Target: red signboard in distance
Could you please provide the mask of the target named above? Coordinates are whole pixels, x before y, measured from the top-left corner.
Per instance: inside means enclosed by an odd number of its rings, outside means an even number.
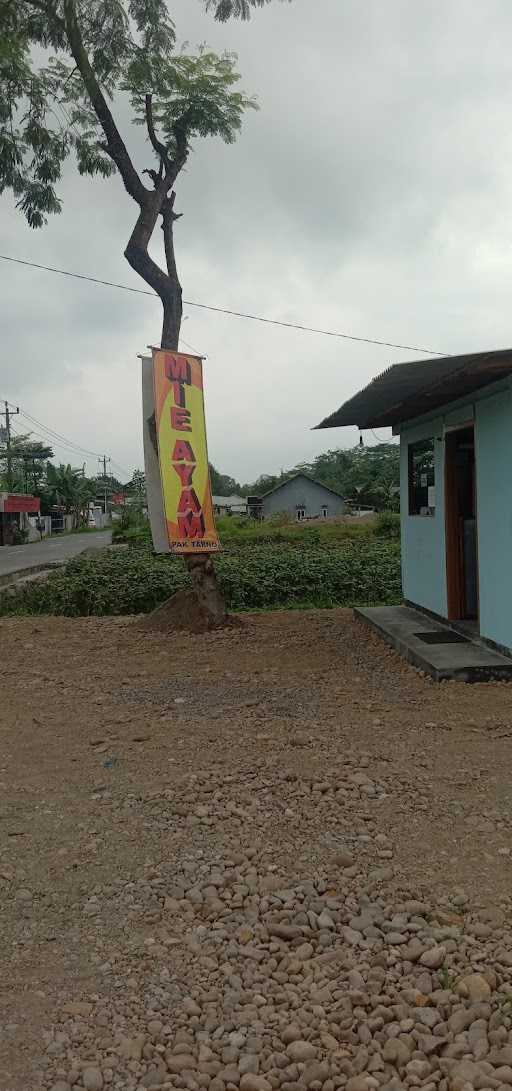
[[[24,495],[8,494],[3,501],[3,510],[7,513],[38,513],[40,509],[40,498],[28,495]]]

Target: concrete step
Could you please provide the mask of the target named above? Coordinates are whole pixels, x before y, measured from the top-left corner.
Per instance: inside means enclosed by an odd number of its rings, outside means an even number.
[[[471,683],[504,680],[512,680],[512,659],[490,648],[477,638],[462,635],[446,624],[433,620],[420,611],[405,606],[357,608],[354,612],[357,617],[377,632],[385,641],[399,652],[406,660],[438,681],[455,680]]]

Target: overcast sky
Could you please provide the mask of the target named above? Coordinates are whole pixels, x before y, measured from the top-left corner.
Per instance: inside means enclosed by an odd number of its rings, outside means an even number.
[[[178,186],[177,252],[185,299],[449,353],[510,346],[512,270],[512,11],[509,0],[487,0],[486,5],[455,0],[296,0],[257,11],[249,24],[216,25],[198,0],[171,0],[179,40],[237,50],[244,89],[259,96],[260,113],[249,113],[237,144],[227,147],[219,140],[198,142]],[[0,394],[90,451],[109,454],[127,472],[142,464],[139,352],[159,341],[161,321],[159,301],[0,262],[2,350]],[[190,346],[204,354],[210,458],[219,469],[244,481],[285,468],[330,448],[354,444],[355,429],[312,432],[311,428],[391,363],[422,355],[271,327],[187,307],[183,335]],[[70,161],[61,186],[65,210],[40,231],[31,231],[6,195],[0,201],[2,253],[144,288],[122,257],[136,209],[118,179],[81,180]],[[140,168],[153,165],[139,129],[130,131],[128,106],[120,103],[124,134]],[[81,464],[79,455],[56,445],[57,458]],[[21,417],[13,423],[18,431],[29,430]],[[95,458],[89,458],[88,473],[96,472]]]

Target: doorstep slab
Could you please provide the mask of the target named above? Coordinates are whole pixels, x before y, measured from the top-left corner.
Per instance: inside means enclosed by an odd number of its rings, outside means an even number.
[[[477,639],[467,639],[460,643],[453,643],[453,629],[428,617],[423,613],[406,606],[359,608],[354,610],[355,616],[368,625],[409,662],[438,681],[455,680],[470,683],[512,679],[512,659],[488,647]],[[440,642],[426,643],[418,634],[436,633]],[[446,633],[446,642],[441,641]]]

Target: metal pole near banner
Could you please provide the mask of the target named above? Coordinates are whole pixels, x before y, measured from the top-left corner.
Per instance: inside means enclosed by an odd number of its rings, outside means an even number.
[[[143,441],[148,511],[154,550],[158,553],[170,553],[164,514],[156,433],[153,373],[153,362],[151,357],[141,356],[142,372]]]

